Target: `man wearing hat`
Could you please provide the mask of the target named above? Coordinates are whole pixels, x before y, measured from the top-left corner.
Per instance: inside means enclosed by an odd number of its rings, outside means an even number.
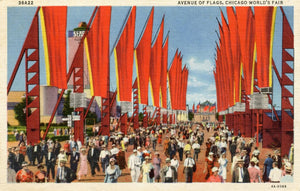
[[[273,157],[272,155],[273,162],[277,162],[279,170],[280,168],[281,170],[282,165],[282,161],[279,150],[275,150],[274,153]]]
[[[292,169],[291,166],[287,166],[285,167],[286,175],[281,177],[280,179],[280,183],[293,183]]]
[[[254,183],[252,182],[256,183],[260,182],[260,170],[256,168],[255,164],[257,163],[257,159],[254,157],[253,157],[250,162],[250,165],[248,169],[250,180],[251,183]]]
[[[55,167],[56,159],[54,151],[53,153],[53,148],[51,147],[49,147],[48,152],[45,157],[46,159],[46,161],[47,173],[50,180],[50,172],[51,170],[52,178],[53,180],[55,176]]]
[[[20,170],[21,168],[22,170],[22,164],[25,160],[25,159],[24,155],[20,153],[20,150],[18,146],[15,151],[16,151],[15,156],[15,163],[14,167],[16,172]]]
[[[193,166],[195,165],[195,161],[192,159],[190,151],[187,151],[186,153],[187,157],[184,161],[184,168],[185,178],[187,183],[191,183],[193,178]]]
[[[132,180],[132,182],[138,182],[138,179],[140,175],[140,169],[142,164],[141,159],[137,154],[137,150],[135,149],[134,148],[133,152],[132,156],[131,154],[128,160],[128,167],[130,171]]]
[[[177,175],[178,177],[176,169],[174,166],[171,166],[171,162],[170,158],[167,158],[166,161],[166,166],[163,167],[160,173],[161,174],[162,182],[167,183],[172,183],[177,182]]]
[[[263,176],[263,180],[264,182],[268,182],[269,180],[269,175],[272,168],[273,160],[271,157],[271,154],[266,155],[269,156],[265,159],[264,164],[264,168],[263,172],[264,172]]]
[[[207,182],[224,182],[223,178],[218,173],[219,169],[217,167],[213,167],[212,170],[212,175],[208,178]]]
[[[248,169],[244,167],[244,160],[240,159],[239,159],[237,163],[238,165],[233,172],[232,178],[232,182],[237,183],[243,183],[250,182],[250,179]]]
[[[69,183],[73,181],[74,179],[73,175],[71,174],[73,174],[71,169],[66,166],[65,165],[67,161],[66,159],[62,159],[60,162],[60,167],[57,168],[57,173],[55,182],[58,183]]]

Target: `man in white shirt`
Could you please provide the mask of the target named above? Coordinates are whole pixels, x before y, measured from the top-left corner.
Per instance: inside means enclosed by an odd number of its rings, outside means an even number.
[[[171,166],[173,166],[176,170],[177,171],[178,171],[179,163],[178,158],[177,160],[177,155],[174,155],[173,159],[171,161]]]
[[[270,182],[275,183],[279,183],[282,175],[282,170],[280,169],[278,169],[278,164],[277,162],[273,162],[273,169],[271,169],[269,176]]]
[[[111,155],[115,158],[116,158],[116,156],[119,152],[119,150],[115,145],[114,143],[112,146],[112,149],[110,151]]]
[[[200,152],[200,145],[197,140],[192,146],[192,148],[194,151],[193,159],[196,161],[198,161],[198,155]]]
[[[179,138],[181,139],[177,140],[177,144],[179,148],[178,150],[180,161],[184,160],[183,159],[183,155],[185,144],[183,140],[183,138]]]
[[[187,154],[187,158],[184,161],[184,171],[185,175],[186,183],[191,183],[193,178],[193,167],[195,163],[193,159],[191,158],[191,154],[188,150]]]
[[[162,168],[160,173],[162,178],[162,182],[167,183],[172,183],[177,182],[177,171],[174,166],[171,165],[171,161],[170,158],[167,158],[166,161],[166,166],[165,166]]]
[[[128,161],[128,167],[130,171],[132,180],[132,182],[138,182],[138,179],[140,175],[140,169],[142,164],[141,159],[137,154],[137,150],[135,149],[134,148],[132,156],[131,154]]]
[[[104,174],[105,172],[105,170],[109,164],[110,152],[108,151],[106,146],[104,145],[102,145],[102,150],[101,150],[99,158],[100,158],[102,170]]]

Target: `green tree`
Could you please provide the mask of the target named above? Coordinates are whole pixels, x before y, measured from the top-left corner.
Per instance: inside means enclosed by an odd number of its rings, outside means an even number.
[[[194,113],[192,112],[188,112],[188,117],[189,121],[192,121],[194,117]]]
[[[220,119],[219,118],[219,113],[217,112],[216,111],[215,116],[216,120]]]
[[[24,112],[26,105],[26,98],[23,98],[21,102],[17,104],[14,108],[15,115],[15,119],[17,119],[20,125],[25,126],[26,126],[26,113]],[[32,98],[30,97],[28,97],[28,103],[29,105],[32,101]],[[29,115],[31,114],[31,110],[29,108],[28,113],[29,111]]]
[[[97,123],[97,116],[95,112],[91,112],[89,109],[87,116],[86,117],[86,125],[94,125],[94,123]],[[85,111],[86,113],[86,108]]]
[[[139,114],[139,121],[143,121],[144,115],[141,111]]]
[[[64,100],[64,105],[62,113],[64,117],[67,117],[67,115],[71,115],[71,113],[72,113],[74,109],[70,107],[70,98],[71,90],[68,90],[68,91]]]

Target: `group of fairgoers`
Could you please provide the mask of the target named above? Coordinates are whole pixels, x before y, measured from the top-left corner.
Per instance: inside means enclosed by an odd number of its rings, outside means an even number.
[[[141,128],[134,132],[128,135],[117,133],[111,136],[91,137],[85,140],[86,144],[82,144],[79,140],[75,141],[72,135],[69,141],[66,141],[62,147],[59,142],[53,143],[50,139],[46,142],[43,141],[39,144],[25,146],[23,142],[20,147],[8,148],[8,182],[48,182],[52,179],[59,183],[66,183],[71,182],[77,179],[82,182],[88,173],[88,163],[90,166],[92,176],[96,175],[96,170],[100,172],[99,162],[105,177],[104,182],[109,183],[116,183],[121,175],[123,169],[128,168],[130,171],[132,182],[137,182],[141,178],[143,183],[160,182],[178,182],[178,174],[179,160],[183,161],[185,180],[187,182],[193,182],[193,175],[197,169],[198,154],[200,153],[200,148],[204,142],[204,131],[200,131],[200,127],[205,128],[202,124],[198,125],[188,124],[180,124],[171,127],[153,126],[145,130]],[[247,145],[244,138],[240,136],[234,136],[232,132],[225,127],[215,129],[214,135],[205,142],[206,146],[204,173],[206,182],[226,182],[228,161],[225,154],[231,152],[231,166],[232,182],[293,182],[292,170],[293,162],[293,144],[291,147],[290,156],[285,156],[282,160],[277,149],[273,156],[269,155],[264,164],[263,175],[258,165],[260,151],[256,148],[252,151],[254,141],[252,138]],[[168,158],[163,162],[160,157],[160,153],[156,152],[156,144],[164,146],[164,153]],[[37,172],[33,173],[27,165],[35,165],[36,158],[38,161]],[[125,157],[125,153],[131,144],[133,152],[126,161]],[[28,149],[35,153],[34,157],[28,155]],[[111,149],[108,149],[109,142],[112,142]],[[29,164],[25,161],[25,155],[27,155]],[[65,166],[69,159],[70,167]],[[43,161],[45,161],[46,171],[44,168]],[[56,175],[54,170],[57,164]],[[165,166],[161,168],[162,162]],[[37,157],[37,153],[42,153]],[[166,134],[164,139],[161,138]]]

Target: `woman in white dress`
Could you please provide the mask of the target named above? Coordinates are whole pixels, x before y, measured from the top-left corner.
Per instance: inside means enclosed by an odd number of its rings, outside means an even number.
[[[62,148],[61,148],[60,152],[57,157],[58,161],[58,166],[60,169],[60,162],[63,160],[67,161],[67,156],[64,149]]]
[[[231,174],[232,174],[234,170],[238,160],[240,159],[240,155],[239,152],[236,152],[235,156],[233,157],[233,161],[231,167]]]
[[[154,182],[153,178],[154,180],[154,168],[151,162],[151,159],[148,155],[147,157],[146,155],[145,160],[142,165],[141,171],[142,181],[144,183],[152,183]]]
[[[226,182],[227,174],[227,169],[228,159],[227,161],[225,153],[224,151],[221,155],[221,156],[218,161],[219,165],[219,175],[223,177],[224,182]]]

